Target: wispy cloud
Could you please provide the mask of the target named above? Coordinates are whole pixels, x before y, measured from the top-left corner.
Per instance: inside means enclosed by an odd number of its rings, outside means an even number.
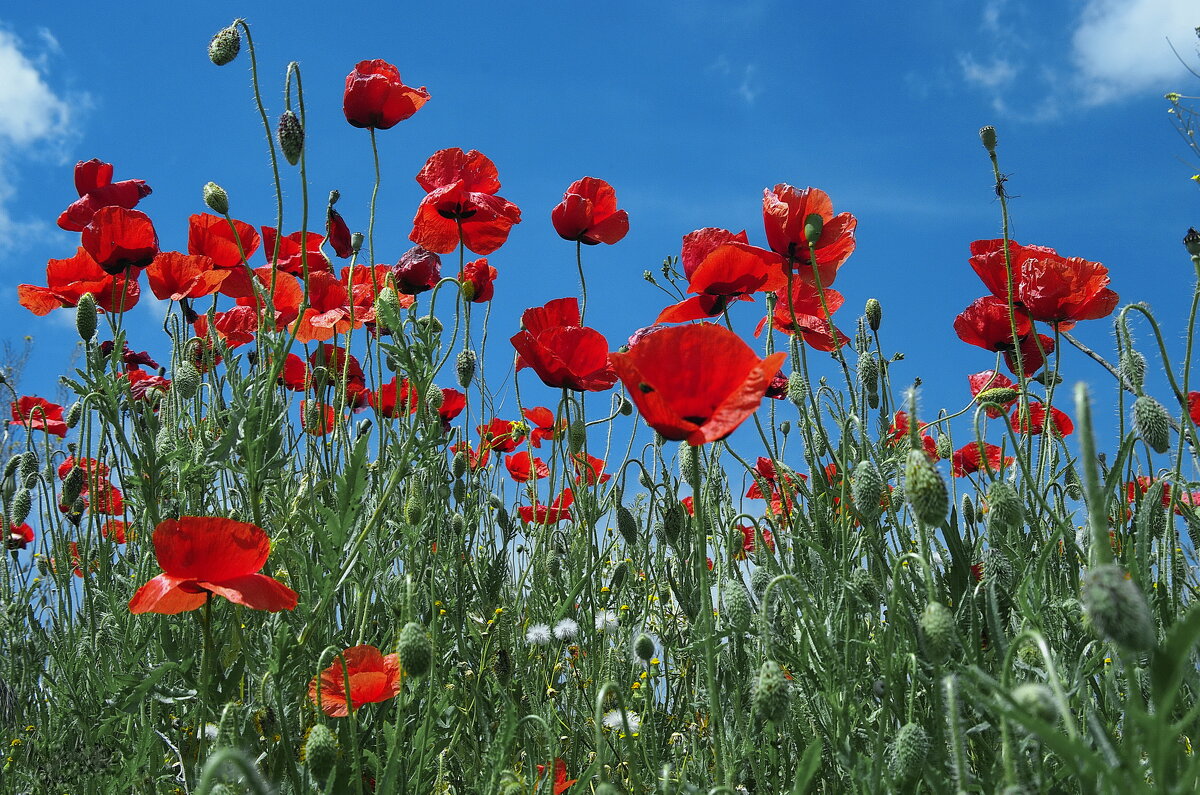
[[[738,96],[748,105],[753,105],[762,92],[761,85],[756,76],[757,66],[752,63],[735,65],[726,55],[722,54],[709,66],[709,71],[720,76],[734,94]]]

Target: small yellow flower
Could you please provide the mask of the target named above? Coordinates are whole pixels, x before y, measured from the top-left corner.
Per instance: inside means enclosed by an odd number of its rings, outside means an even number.
[[[635,682],[631,685],[631,689],[635,690],[640,689],[641,685],[640,682]]]

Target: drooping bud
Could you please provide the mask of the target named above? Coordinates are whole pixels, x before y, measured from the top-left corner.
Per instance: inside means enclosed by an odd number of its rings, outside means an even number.
[[[1141,395],[1134,401],[1133,410],[1133,427],[1137,434],[1157,453],[1166,453],[1170,446],[1170,435],[1169,416],[1165,407],[1154,398],[1148,395]]]
[[[327,781],[336,764],[338,755],[338,743],[332,731],[325,724],[316,724],[310,731],[304,746],[304,761],[315,782],[319,782],[322,788]]]
[[[1014,701],[1025,711],[1042,721],[1053,724],[1059,715],[1052,691],[1048,687],[1039,683],[1028,682],[1015,687],[1011,694]]]
[[[1147,368],[1146,357],[1136,350],[1128,350],[1121,353],[1118,364],[1118,371],[1122,378],[1136,391],[1140,392],[1144,385],[1144,380]]]
[[[865,312],[868,324],[872,331],[878,331],[881,325],[882,313],[881,303],[876,298],[871,298],[866,301]]]
[[[787,395],[788,399],[799,408],[802,405],[808,393],[808,382],[799,371],[794,371],[788,376]]]
[[[72,504],[81,493],[84,485],[85,474],[82,468],[78,466],[73,466],[68,472],[63,482],[62,493],[62,504]]]
[[[233,61],[239,53],[241,41],[236,22],[216,33],[211,40],[208,49],[209,58],[216,66],[223,66]]]
[[[909,449],[905,463],[905,494],[908,502],[918,520],[927,525],[939,526],[945,518],[949,507],[947,487],[944,480],[923,449]]]
[[[85,342],[90,342],[95,335],[97,326],[97,307],[94,296],[90,293],[85,293],[77,300],[76,327],[80,337]]]
[[[1145,651],[1153,647],[1156,641],[1153,619],[1143,593],[1120,566],[1113,564],[1094,567],[1085,577],[1082,592],[1082,601],[1085,614],[1100,637],[1130,651]]]
[[[869,392],[874,392],[878,389],[879,361],[874,351],[865,351],[858,356],[857,363],[857,372],[859,383]]]
[[[924,728],[918,723],[910,722],[901,727],[887,751],[887,767],[893,778],[902,783],[906,783],[918,777],[922,769],[927,763],[927,757],[929,750],[929,737]]]
[[[422,676],[430,670],[432,662],[432,645],[429,637],[422,626],[415,622],[408,622],[401,631],[398,643],[398,654],[401,665],[406,674],[414,676]]]
[[[10,508],[9,522],[13,525],[19,525],[23,523],[28,516],[32,508],[32,494],[28,488],[21,488],[14,495]]]
[[[32,488],[38,478],[39,460],[35,451],[31,450],[25,452],[21,458],[20,465],[19,480],[26,483],[28,488]]]
[[[723,594],[725,611],[721,614],[725,624],[731,629],[737,632],[745,632],[750,626],[752,614],[752,609],[748,594],[740,581],[731,580],[726,583]]]
[[[203,186],[202,193],[203,199],[206,205],[215,213],[219,215],[226,215],[229,211],[229,202],[227,193],[223,188],[215,183],[210,181]]]
[[[752,702],[755,714],[763,720],[777,722],[786,715],[790,693],[787,680],[780,665],[772,660],[766,660],[762,665],[752,688]]]
[[[281,116],[277,128],[277,136],[281,150],[288,162],[293,166],[298,164],[303,151],[305,134],[302,126],[297,116],[290,110],[286,110]]]
[[[1014,388],[1008,387],[997,387],[985,390],[977,395],[976,399],[980,404],[987,403],[992,403],[1002,407],[1018,399],[1020,392]]]
[[[880,503],[882,499],[885,486],[883,477],[878,468],[872,461],[864,459],[854,467],[851,479],[851,497],[855,508],[862,517],[870,522],[879,516],[882,510]]]
[[[82,417],[83,407],[82,402],[75,401],[68,409],[65,415],[65,423],[69,429],[73,429],[79,422]]]
[[[994,153],[997,145],[997,135],[996,130],[993,126],[989,125],[981,128],[979,132],[980,138],[983,145],[989,154]]]
[[[456,371],[457,381],[461,388],[467,389],[472,381],[475,372],[476,364],[476,353],[472,350],[463,350],[458,355],[456,361]]]
[[[619,505],[616,510],[617,528],[619,532],[627,544],[632,545],[637,542],[637,522],[632,512],[625,505]]]

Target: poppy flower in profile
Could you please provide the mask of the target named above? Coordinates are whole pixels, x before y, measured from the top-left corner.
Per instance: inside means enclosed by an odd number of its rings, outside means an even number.
[[[764,189],[763,210],[764,224],[769,247],[791,261],[799,278],[815,284],[809,246],[805,234],[805,227],[812,215],[821,219],[821,232],[814,246],[816,267],[822,286],[827,287],[834,282],[838,270],[856,248],[855,233],[857,219],[847,212],[834,215],[832,201],[824,191],[809,187],[800,190],[786,184],[778,184],[772,189]]]
[[[330,204],[327,211],[326,240],[334,250],[336,256],[343,259],[349,258],[354,252],[352,242],[352,236],[348,226],[339,212]]]
[[[77,162],[74,171],[75,186],[80,198],[71,204],[58,218],[58,226],[67,231],[80,232],[91,222],[97,210],[110,206],[133,209],[141,199],[151,194],[152,190],[144,180],[125,180],[113,183],[112,179],[114,169],[112,164],[104,163],[98,159]]]
[[[481,444],[484,448],[494,450],[499,453],[508,453],[513,452],[524,438],[524,429],[517,423],[497,418],[493,418],[488,424],[476,427],[481,437]]]
[[[776,291],[777,300],[771,320],[773,328],[787,334],[799,334],[804,341],[815,349],[824,352],[829,352],[848,343],[849,339],[842,331],[829,323],[816,288],[802,280],[797,279],[793,282],[790,302],[786,286]],[[844,299],[840,292],[830,289],[823,289],[825,304],[831,316],[842,306]],[[759,336],[766,323],[765,317],[756,327],[755,336]]]
[[[756,529],[754,525],[743,525],[738,528],[742,535],[742,549],[741,554],[736,556],[740,559],[744,559],[747,553],[753,553],[756,548]],[[763,528],[761,532],[766,549],[771,552],[775,552],[775,544],[772,531],[767,528]]]
[[[411,387],[407,378],[403,378],[398,382],[395,376],[388,382],[381,385],[376,393],[371,394],[370,402],[372,406],[377,406],[382,416],[389,418],[397,418],[402,416],[406,413],[411,414],[415,413],[418,408],[419,398],[416,390]],[[407,403],[407,412],[403,409]]]
[[[351,125],[360,128],[390,129],[398,123],[411,117],[429,100],[430,95],[425,87],[415,88],[404,85],[395,66],[381,59],[360,61],[346,78],[343,102],[344,115]]]
[[[582,391],[603,391],[611,388],[618,378],[609,360],[607,339],[599,332],[581,325],[577,298],[571,297],[553,300],[541,307],[527,309],[522,316],[523,330],[510,339],[518,354],[516,370],[531,367],[547,386]]]
[[[772,378],[779,370],[788,354],[780,351],[761,360],[733,331],[711,324],[665,328],[645,337],[626,353],[609,353],[609,359],[646,423],[668,440],[686,440],[689,444],[697,445],[725,438],[757,409]]]
[[[25,549],[28,545],[34,541],[35,535],[33,529],[27,524],[22,524],[18,525],[10,523],[9,531],[4,542],[4,547],[9,550]]]
[[[117,519],[112,519],[101,525],[100,530],[102,536],[116,544],[121,545],[125,544],[127,540],[127,525],[125,521]]]
[[[523,483],[533,479],[541,479],[549,477],[550,472],[548,467],[542,459],[533,457],[531,453],[526,451],[519,451],[505,457],[504,461],[507,471],[515,482]]]
[[[440,279],[441,261],[439,255],[418,245],[405,252],[391,271],[394,277],[395,288],[401,295],[415,295],[432,289]]]
[[[718,316],[734,300],[750,300],[749,294],[761,291],[774,291],[787,286],[783,259],[776,253],[750,245],[744,230],[736,234],[721,228],[706,228],[691,232],[683,238],[680,262],[689,281],[688,292],[699,295],[664,309],[657,319],[657,323],[673,323]]]
[[[497,269],[489,265],[486,258],[481,258],[465,264],[459,275],[459,279],[463,296],[467,301],[475,303],[484,303],[490,301],[494,295],[494,281],[498,274]]]
[[[310,682],[309,697],[328,717],[344,717],[364,704],[385,702],[400,693],[402,685],[402,670],[396,653],[384,655],[374,646],[362,645],[345,649],[335,661]],[[347,692],[347,679],[350,687]]]
[[[279,582],[259,572],[265,564],[270,551],[270,542],[265,532],[256,525],[221,517],[186,516],[163,521],[154,529],[153,540],[156,557],[163,571],[140,588],[129,602],[130,613],[176,614],[196,609],[203,605],[211,593],[250,608],[274,612],[294,609],[298,600],[297,594]]]
[[[159,241],[151,220],[145,213],[121,207],[111,206],[98,209],[89,224],[82,230],[81,244],[105,273],[117,275],[131,269],[147,267],[159,252]]]
[[[806,475],[788,471],[781,478],[773,462],[770,458],[759,456],[756,461],[754,472],[754,479],[746,493],[746,498],[755,499],[766,499],[767,495],[762,491],[762,484],[766,484],[771,498],[781,497],[781,490],[786,490],[791,496],[798,492],[801,482],[809,480]]]
[[[576,484],[593,485],[605,483],[611,479],[611,475],[603,472],[605,461],[600,458],[589,455],[581,450],[572,456],[571,461],[577,474],[575,480]]]
[[[549,505],[539,504],[532,506],[518,506],[518,512],[524,524],[552,524],[562,521],[572,521],[572,516],[568,508],[573,502],[573,491],[567,487]]]
[[[231,271],[217,269],[212,259],[202,255],[189,255],[178,252],[162,252],[156,256],[146,271],[148,284],[157,299],[175,301],[198,298],[215,293]]]
[[[888,427],[885,438],[885,443],[889,446],[897,446],[909,436],[910,424],[908,413],[902,410],[897,410],[894,415],[892,423]],[[923,448],[930,459],[935,462],[941,459],[936,450],[936,442],[930,434],[921,434],[921,441]]]
[[[444,431],[449,431],[451,421],[459,415],[466,407],[465,394],[455,388],[442,388],[442,403],[438,410],[439,417]]]
[[[40,397],[28,396],[21,396],[11,404],[12,419],[9,426],[18,426],[33,430],[42,430],[51,435],[65,437],[68,429],[63,417],[63,407]]]
[[[230,272],[222,283],[220,289],[221,294],[234,298],[254,296],[247,260],[259,249],[261,239],[259,234],[251,225],[235,219],[228,219],[210,214],[192,214],[189,219],[188,254],[205,256],[211,259],[215,268]]]
[[[461,452],[466,455],[470,471],[474,471],[487,466],[490,456],[491,448],[483,444],[478,450],[470,445],[469,443],[464,441],[452,445],[449,449],[452,454],[457,454]]]
[[[1013,426],[1020,434],[1038,435],[1043,432],[1046,422],[1046,414],[1044,405],[1040,402],[1030,402],[1028,417],[1023,416],[1020,407],[1012,414],[1011,421]],[[1066,413],[1052,406],[1050,410],[1050,429],[1052,434],[1059,438],[1063,437],[1072,433],[1074,429],[1073,423]]]
[[[969,388],[973,397],[979,398],[982,393],[997,389],[1016,389],[1017,385],[1004,375],[994,370],[986,370],[978,373],[968,375]],[[988,417],[995,419],[1003,415],[1004,411],[989,406],[984,410]],[[1017,402],[1017,397],[1002,404],[1004,408],[1009,408]]]
[[[418,207],[410,240],[431,251],[441,254],[452,252],[461,242],[466,248],[479,255],[489,255],[505,243],[512,226],[520,222],[520,209],[514,204],[494,194],[500,189],[497,169],[489,158],[475,150],[465,152],[458,148],[439,150],[432,155],[415,178],[427,194]]]
[[[999,472],[1003,466],[1011,465],[1015,461],[1014,457],[1002,455],[1002,449],[998,446],[986,443],[981,445],[977,442],[971,442],[953,453],[951,459],[952,474],[956,477],[963,477],[984,470],[991,472]]]
[[[47,287],[24,284],[17,286],[18,303],[40,317],[57,308],[75,307],[83,294],[91,292],[99,309],[108,312],[123,311],[136,305],[140,297],[140,288],[135,274],[129,273],[114,275],[106,273],[83,247],[79,247],[75,256],[67,259],[50,259],[47,264]]]
[[[553,440],[555,436],[565,432],[567,423],[564,419],[556,423],[553,412],[545,407],[535,407],[526,409],[521,412],[530,425],[528,436],[530,444],[534,447],[540,447],[543,440]]]
[[[617,209],[617,201],[614,190],[610,184],[603,180],[585,176],[568,187],[561,202],[553,210],[551,216],[553,227],[562,238],[587,245],[614,244],[624,238],[629,228],[627,211]]]

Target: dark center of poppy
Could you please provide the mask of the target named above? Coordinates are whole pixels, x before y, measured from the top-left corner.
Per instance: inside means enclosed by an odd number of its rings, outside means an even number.
[[[709,418],[704,416],[697,416],[694,415],[690,416],[685,416],[682,418],[686,421],[698,426],[703,426],[707,422]]]
[[[654,388],[645,382],[638,383],[639,390],[644,394],[648,394],[654,391]]]

